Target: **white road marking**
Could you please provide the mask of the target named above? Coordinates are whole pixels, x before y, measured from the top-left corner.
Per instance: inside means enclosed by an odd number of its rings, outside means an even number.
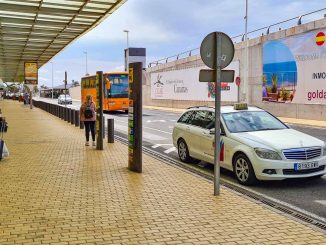
[[[163,119],[159,120],[147,120],[146,123],[159,122],[166,122],[166,120],[161,120]]]
[[[166,140],[168,139],[151,133],[145,132],[143,132],[143,138],[149,140],[150,142],[150,140],[154,141],[159,140]],[[114,125],[115,129],[115,130],[125,133],[129,132],[128,131],[128,126],[116,124]]]
[[[143,127],[143,129],[149,129],[155,131],[156,131],[167,134],[172,135],[172,133],[170,132],[164,131],[157,129],[149,127]],[[129,123],[126,121],[119,120],[114,118],[115,121],[120,122],[127,124]]]
[[[168,132],[160,130],[154,128],[146,127],[142,127],[144,128],[156,131],[163,133],[172,135],[172,133],[170,132]]]
[[[160,147],[161,146],[167,146],[165,145],[170,146],[173,144],[156,144],[152,146],[151,147],[155,149],[156,148]]]
[[[315,200],[315,202],[323,205],[326,206],[326,200]]]
[[[171,148],[166,150],[165,149],[164,153],[169,154],[171,152],[176,151],[176,148],[174,147]]]

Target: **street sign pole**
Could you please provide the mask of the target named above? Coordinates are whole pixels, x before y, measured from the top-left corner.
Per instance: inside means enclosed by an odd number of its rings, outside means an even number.
[[[220,116],[221,112],[220,108],[221,104],[221,81],[223,78],[223,82],[234,82],[234,71],[230,70],[221,71],[231,63],[234,56],[234,46],[232,41],[229,36],[221,32],[212,32],[204,38],[200,48],[200,54],[203,61],[207,66],[214,70],[201,70],[199,76],[199,82],[215,82],[215,131],[214,140],[215,144],[214,149],[214,195],[216,196],[220,194],[220,157],[221,147],[220,143],[221,139]]]
[[[215,34],[215,46],[216,50],[215,54],[215,71],[216,75],[215,84],[216,82],[215,91],[215,142],[214,167],[214,194],[215,196],[220,194],[220,115],[221,93],[221,45],[222,41],[221,40],[221,36],[216,33]]]

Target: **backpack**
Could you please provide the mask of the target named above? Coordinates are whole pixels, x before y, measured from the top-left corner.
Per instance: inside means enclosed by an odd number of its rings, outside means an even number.
[[[84,115],[85,119],[89,119],[93,118],[94,113],[93,112],[93,108],[92,110],[91,104],[87,105],[86,106],[86,107],[84,111]]]

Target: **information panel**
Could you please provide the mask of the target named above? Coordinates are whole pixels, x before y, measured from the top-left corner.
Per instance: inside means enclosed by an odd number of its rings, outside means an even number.
[[[132,171],[138,172],[142,172],[142,90],[142,63],[140,62],[129,64],[129,94],[128,123],[128,169]]]
[[[27,85],[37,85],[38,83],[38,66],[37,62],[25,62],[24,65],[24,83]]]

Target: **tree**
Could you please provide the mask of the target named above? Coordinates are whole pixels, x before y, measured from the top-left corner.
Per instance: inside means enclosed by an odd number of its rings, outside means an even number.
[[[80,85],[78,81],[72,80],[72,87],[76,87]]]
[[[278,79],[276,74],[273,74],[272,77],[272,93],[276,93],[277,91],[277,81]]]
[[[36,84],[33,88],[33,92],[36,93],[40,92],[39,91],[38,87],[37,86]]]
[[[48,87],[43,84],[43,85],[40,86],[41,89],[48,89]]]

